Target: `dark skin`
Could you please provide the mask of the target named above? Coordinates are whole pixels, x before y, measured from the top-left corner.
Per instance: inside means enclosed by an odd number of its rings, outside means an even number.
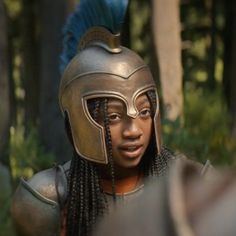
[[[136,100],[135,103],[138,113],[137,117],[133,118],[127,115],[127,110],[126,106],[123,101],[115,98],[110,98],[108,102],[108,115],[109,119],[111,136],[112,140],[112,148],[114,165],[116,176],[116,192],[128,192],[133,190],[137,185],[141,178],[140,177],[139,165],[144,154],[149,144],[152,130],[152,125],[151,108],[149,100],[145,94],[141,94]],[[108,166],[103,165],[99,165],[99,169],[102,176],[103,182],[103,187],[109,188],[110,179],[110,174]]]

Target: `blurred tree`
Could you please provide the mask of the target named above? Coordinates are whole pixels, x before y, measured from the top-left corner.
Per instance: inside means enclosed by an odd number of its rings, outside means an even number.
[[[16,124],[17,116],[17,106],[18,106],[16,93],[16,82],[15,77],[17,77],[19,73],[16,73],[16,66],[17,56],[16,56],[19,52],[19,47],[18,38],[20,33],[19,32],[19,21],[17,15],[17,7],[14,5],[16,2],[8,0],[9,1],[5,0],[6,9],[7,17],[7,21],[8,33],[7,37],[8,43],[7,47],[8,53],[8,70],[9,82],[10,104],[10,119],[13,126],[17,125]],[[13,9],[15,10],[10,10]]]
[[[153,30],[155,43],[156,47],[156,51],[158,56],[160,76],[164,109],[164,116],[170,120],[174,120],[183,115],[183,101],[182,78],[181,53],[180,21],[179,14],[179,0],[152,0],[153,8],[152,6],[153,12],[152,11],[153,20]]]
[[[20,30],[21,28],[22,45],[22,49],[23,58],[22,73],[23,86],[25,93],[24,101],[25,113],[24,123],[26,132],[25,133],[26,136],[29,128],[33,125],[36,125],[39,111],[39,60],[38,53],[39,55],[38,44],[38,26],[36,10],[37,9],[36,0],[22,0],[22,8]]]
[[[40,94],[40,119],[39,134],[46,151],[54,153],[58,161],[64,161],[71,157],[69,146],[65,133],[64,126],[58,103],[58,89],[60,80],[59,65],[60,55],[62,43],[62,29],[65,18],[67,6],[65,0],[41,0],[39,7],[39,21],[41,29],[40,32]]]
[[[233,137],[236,138],[236,83],[236,77],[235,79],[236,71],[236,29],[236,1],[232,0],[227,0],[229,1],[225,1],[226,17],[225,31],[224,36],[225,34],[225,39],[224,46],[225,44],[224,63],[224,70],[223,81],[224,89],[228,107],[231,115],[232,117],[232,132],[231,132]]]
[[[209,35],[209,17],[203,0],[181,0],[181,10],[182,32],[182,39],[183,55],[182,53],[184,72],[184,84],[185,86],[188,82],[192,82],[192,84],[197,85],[201,84],[207,80],[207,65],[209,65],[207,58],[207,41],[209,41],[206,36]]]
[[[207,5],[209,14],[210,16],[210,23],[209,38],[208,59],[209,57],[208,62],[209,63],[208,70],[208,88],[213,91],[216,86],[215,74],[216,60],[216,51],[217,53],[216,46],[216,15],[216,0],[209,0]]]
[[[0,97],[1,95],[0,104],[0,161],[9,166],[8,159],[6,153],[6,147],[8,144],[9,139],[10,117],[10,102],[9,87],[8,64],[8,55],[7,48],[8,50],[7,39],[7,19],[5,6],[3,0],[0,0],[0,36],[1,34],[0,41],[0,74],[1,72],[0,81]]]
[[[210,91],[215,90],[222,80],[223,40],[224,14],[224,6],[223,1],[219,0],[181,0],[181,10],[182,32],[183,59],[184,75],[184,79],[185,85],[191,82],[193,86],[200,86]]]

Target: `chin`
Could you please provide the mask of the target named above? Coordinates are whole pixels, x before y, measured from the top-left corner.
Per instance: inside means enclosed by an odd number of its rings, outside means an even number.
[[[131,160],[126,160],[116,164],[119,165],[117,166],[124,168],[131,169],[136,167],[139,166],[140,162],[141,162],[141,158],[139,157]]]

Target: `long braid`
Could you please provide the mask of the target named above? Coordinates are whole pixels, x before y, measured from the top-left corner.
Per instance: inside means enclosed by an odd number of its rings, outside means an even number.
[[[93,195],[95,194],[92,194],[91,199],[92,206],[90,207],[92,207],[91,212],[91,224],[94,225],[96,221],[96,216],[98,213],[98,211],[96,207],[97,205],[97,201],[95,196]],[[89,165],[91,175],[92,181],[95,182],[95,177],[94,168],[93,168],[90,166]],[[91,183],[93,182],[89,183],[92,185],[90,187],[92,192],[94,193],[96,189],[95,190],[95,186]]]
[[[69,182],[69,186],[67,206],[66,236],[83,235],[88,235],[91,231],[98,217],[102,216],[107,208],[105,197],[101,189],[100,185],[99,176],[95,166],[91,163],[81,158],[77,155],[75,155],[72,160],[68,182]]]
[[[100,194],[97,196],[95,196],[96,202],[96,207],[97,205],[96,211],[96,215],[100,217],[104,214],[108,212],[108,207],[107,198],[103,195],[105,194]],[[96,166],[94,168],[94,183],[97,183],[94,185],[95,193],[99,192],[103,193],[103,190],[102,190],[100,185],[101,181],[101,177],[98,173]]]
[[[104,105],[104,124],[106,135],[106,141],[108,154],[108,158],[111,175],[112,187],[112,192],[113,200],[116,201],[115,186],[115,176],[114,165],[112,149],[112,142],[110,130],[109,124],[110,126],[109,118],[107,114],[108,114],[108,99],[106,98],[103,103]]]
[[[74,226],[76,222],[75,221],[78,217],[77,218],[78,213],[77,208],[75,205],[77,201],[76,201],[78,193],[78,189],[76,185],[77,184],[76,181],[78,178],[77,172],[75,170],[79,168],[79,166],[78,168],[79,163],[76,157],[76,154],[75,154],[72,159],[71,166],[74,168],[70,168],[68,183],[69,188],[68,189],[68,193],[67,212],[67,235],[75,235],[75,230],[73,226]]]
[[[168,167],[169,160],[174,158],[174,155],[167,149],[163,147],[161,149],[159,154],[156,153],[157,147],[156,148],[155,136],[154,131],[152,134],[151,141],[145,155],[147,158],[144,157],[143,159],[150,159],[149,161],[145,160],[143,161],[146,174],[149,176],[160,176],[164,175]],[[154,117],[156,110],[157,103],[156,100],[156,95],[154,91],[147,91],[147,96],[151,105],[151,113],[152,117]]]
[[[97,122],[98,120],[98,116],[100,108],[101,102],[100,104],[100,100],[95,100],[94,103],[94,108],[92,112],[93,119]]]
[[[89,193],[90,186],[89,183],[89,176],[87,176],[91,173],[88,173],[88,162],[86,162],[85,165],[85,177],[83,178],[85,178],[84,182],[85,180],[84,187],[85,185],[84,194],[84,198],[85,198],[84,200],[85,204],[84,213],[85,217],[86,231],[86,235],[88,235],[88,234],[91,230],[91,224],[90,226],[91,219],[90,214],[92,214],[92,212],[89,212],[91,208],[91,206],[89,206],[89,200],[90,202],[89,196],[90,198]]]
[[[105,103],[104,102],[102,99],[91,99],[88,103],[88,108],[90,113],[95,121],[98,122],[99,117],[99,113],[101,115],[103,109],[103,114],[104,112],[104,105],[103,106],[101,105]],[[106,207],[104,208],[102,208],[99,210],[105,213],[107,212],[108,206],[107,199],[103,197],[102,199],[97,199],[101,202],[103,202]],[[99,184],[101,183],[101,179],[100,175],[94,175],[93,177],[95,182]],[[93,170],[97,171],[97,167],[95,165]],[[96,191],[98,191],[97,189]]]
[[[84,165],[84,161],[82,158],[80,161],[80,168],[79,173],[80,171],[78,184],[79,196],[79,202],[77,203],[79,207],[79,209],[77,210],[79,213],[79,229],[78,227],[79,234],[77,235],[82,235],[86,233],[86,224],[84,224],[85,218],[86,216],[84,215],[85,211],[84,213],[85,198],[84,193],[86,186],[84,186],[85,183],[84,178],[85,180]]]
[[[66,205],[65,207],[66,211],[66,236],[81,236],[88,235],[91,231],[98,217],[102,216],[106,212],[107,204],[105,196],[101,189],[100,184],[100,177],[96,167],[94,164],[82,158],[74,151],[74,155],[72,159],[70,168],[68,176],[68,195]],[[72,142],[72,136],[70,128],[68,116],[66,115],[65,123],[68,136]],[[97,116],[99,108],[98,102],[95,106],[96,107],[94,115]]]

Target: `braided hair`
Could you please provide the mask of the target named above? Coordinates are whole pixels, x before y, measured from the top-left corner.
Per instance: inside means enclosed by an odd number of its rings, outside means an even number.
[[[74,154],[72,159],[68,176],[68,194],[67,201],[65,206],[66,216],[66,236],[88,235],[91,231],[98,217],[103,216],[107,208],[107,204],[106,199],[100,185],[100,177],[99,173],[95,164],[84,159],[79,156],[74,149]],[[73,144],[72,135],[68,117],[66,114],[65,125],[69,139]],[[99,106],[99,102],[95,102],[94,105],[93,115],[96,120],[98,116]]]
[[[165,173],[168,167],[169,160],[173,159],[174,158],[174,154],[168,149],[166,147],[162,147],[160,151],[160,154],[157,154],[156,149],[157,151],[157,145],[155,141],[154,123],[153,125],[153,133],[152,131],[150,142],[144,155],[141,161],[141,170],[145,177],[156,176],[163,176]],[[155,114],[157,105],[156,102],[156,96],[155,92],[151,90],[152,91],[147,91],[146,95],[147,95],[149,101],[151,106],[151,115],[153,119]]]
[[[71,164],[68,177],[68,195],[65,208],[66,214],[66,236],[85,236],[89,234],[97,221],[97,219],[108,212],[108,206],[105,194],[101,188],[101,177],[95,164],[82,158],[74,150],[74,153]],[[112,183],[113,200],[116,201],[115,186],[115,176],[114,165],[112,155],[112,142],[109,124],[108,111],[107,113],[108,105],[108,98],[103,98],[101,99],[91,99],[88,103],[88,108],[92,117],[96,122],[102,116],[106,135],[105,136],[106,143],[109,163],[110,175]],[[140,163],[141,170],[144,176],[158,176],[163,175],[168,165],[168,160],[174,156],[166,149],[162,148],[160,156],[156,154],[155,134],[153,133],[150,143]],[[156,99],[154,91],[148,91],[147,96],[150,102],[152,117],[154,117],[156,106]],[[70,141],[73,143],[68,117],[66,117],[65,122],[66,128]]]

